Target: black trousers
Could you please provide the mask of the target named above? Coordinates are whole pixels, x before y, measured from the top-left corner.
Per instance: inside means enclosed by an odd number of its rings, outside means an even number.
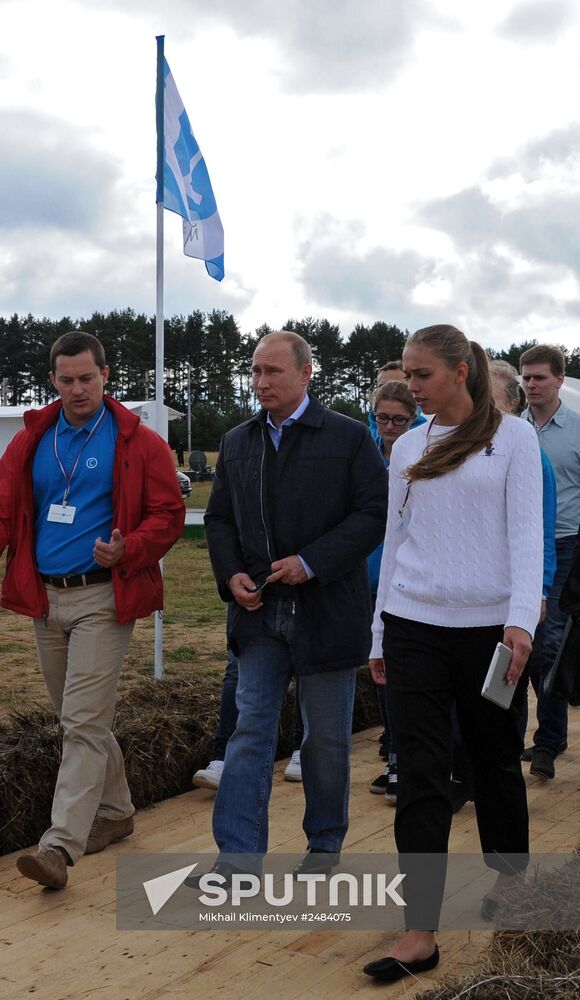
[[[443,893],[448,842],[452,816],[450,789],[452,733],[451,711],[455,701],[460,732],[473,769],[474,798],[480,841],[486,865],[499,872],[512,873],[526,868],[529,846],[526,788],[521,768],[518,723],[525,690],[524,679],[519,681],[510,710],[506,711],[481,697],[481,688],[496,645],[503,637],[503,626],[463,628],[440,627],[400,618],[384,613],[384,649],[391,721],[397,739],[399,784],[395,822],[395,837],[403,871],[411,865],[413,854],[439,855],[439,861],[429,866],[429,886],[417,877],[417,897],[422,896],[422,919],[414,923],[413,880],[407,880],[406,921],[410,929],[434,929]],[[429,918],[425,918],[425,897],[433,896]]]

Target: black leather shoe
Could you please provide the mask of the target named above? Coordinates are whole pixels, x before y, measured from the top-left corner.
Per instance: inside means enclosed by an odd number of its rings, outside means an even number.
[[[369,963],[363,967],[364,973],[382,981],[394,982],[407,976],[432,970],[438,965],[440,956],[438,946],[436,946],[434,951],[430,957],[424,960],[419,960],[403,963],[399,960],[390,956]]]
[[[306,853],[292,872],[295,879],[298,875],[330,874],[340,861],[340,852],[331,852],[312,849],[308,848]]]
[[[198,874],[193,873],[185,879],[184,884],[189,888],[200,890],[199,881],[205,875],[217,874],[223,876],[225,881],[218,883],[220,888],[230,890],[232,886],[232,878],[233,874],[238,874],[242,875],[249,874],[224,861],[216,861],[212,867],[208,872],[202,872]]]
[[[532,775],[536,775],[546,779],[553,779],[555,775],[554,757],[547,751],[540,748],[534,748],[530,772]]]
[[[533,758],[533,755],[535,747],[531,746],[524,749],[520,756],[521,761],[531,762]],[[568,748],[568,744],[566,740],[563,740],[560,744],[558,750],[558,755],[564,753]]]

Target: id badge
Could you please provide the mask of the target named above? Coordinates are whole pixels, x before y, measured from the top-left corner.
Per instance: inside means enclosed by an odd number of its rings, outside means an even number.
[[[47,521],[64,524],[73,524],[76,511],[76,506],[67,506],[60,504],[51,504],[47,517]]]

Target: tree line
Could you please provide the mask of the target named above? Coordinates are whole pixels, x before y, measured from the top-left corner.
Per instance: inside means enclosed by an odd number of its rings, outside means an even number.
[[[198,311],[165,319],[165,402],[185,414],[189,393],[191,400],[193,446],[215,449],[224,432],[254,412],[254,401],[251,385],[251,360],[258,340],[272,329],[266,325],[244,335],[233,315],[219,309],[206,313]],[[78,328],[96,335],[102,342],[112,371],[108,388],[120,399],[150,399],[155,394],[155,319],[129,308],[105,313],[95,312],[89,319],[73,319],[67,315],[59,320],[16,315],[0,319],[0,388],[6,405],[43,405],[55,397],[48,375],[49,346],[64,332]],[[310,386],[324,404],[364,421],[378,367],[401,356],[408,332],[393,324],[378,321],[369,326],[359,324],[344,338],[338,326],[325,319],[288,319],[282,328],[302,334],[312,347],[315,372]],[[512,344],[507,351],[488,350],[489,357],[506,359],[517,367],[520,354],[536,341]],[[580,378],[580,347],[570,352],[563,348],[569,376]],[[170,422],[172,444],[187,444],[186,419]]]

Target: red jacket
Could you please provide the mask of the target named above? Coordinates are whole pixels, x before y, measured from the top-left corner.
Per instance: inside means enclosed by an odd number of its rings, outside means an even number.
[[[105,405],[113,412],[118,428],[113,471],[113,528],[118,528],[125,542],[123,557],[111,572],[118,620],[122,623],[145,616],[163,607],[163,584],[158,562],[182,534],[185,512],[171,453],[167,444],[161,437],[141,423],[138,417],[110,396],[104,396]],[[1,603],[4,608],[35,618],[48,615],[48,600],[45,586],[37,570],[34,551],[34,504],[32,482],[32,463],[41,437],[58,418],[62,405],[58,400],[40,410],[28,410],[24,416],[25,428],[16,435],[0,460],[0,553],[8,546],[6,572],[2,587]]]

